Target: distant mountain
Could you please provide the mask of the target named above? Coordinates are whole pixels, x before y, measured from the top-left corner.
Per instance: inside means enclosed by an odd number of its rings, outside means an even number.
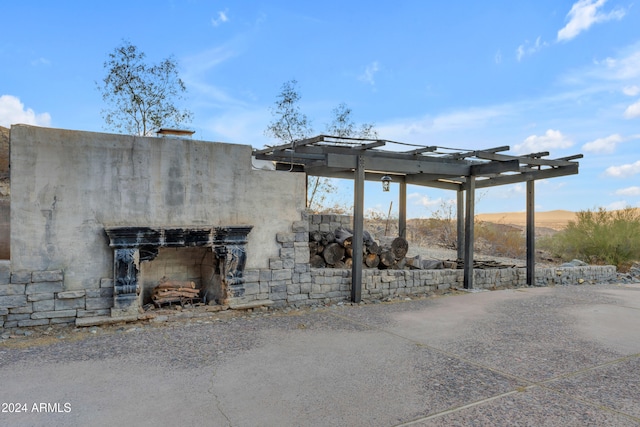
[[[571,211],[561,210],[553,210],[555,211],[535,212],[535,222],[537,227],[544,227],[559,230],[565,228],[568,222],[576,219],[576,213]],[[526,226],[526,212],[507,212],[504,213],[476,214],[476,219],[482,221],[507,225]]]

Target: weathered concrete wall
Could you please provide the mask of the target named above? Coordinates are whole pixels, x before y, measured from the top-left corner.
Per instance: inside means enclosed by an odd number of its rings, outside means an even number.
[[[8,260],[10,257],[10,198],[0,196],[0,260]]]
[[[9,129],[0,126],[0,180],[5,178],[9,178],[9,137],[10,133]]]
[[[64,290],[99,289],[101,278],[113,277],[113,255],[103,230],[105,226],[125,226],[254,225],[249,237],[247,268],[267,267],[269,258],[278,254],[279,248],[274,238],[275,230],[285,229],[299,217],[305,201],[305,180],[302,174],[251,170],[251,146],[168,138],[137,137],[16,125],[11,130],[12,199],[11,204],[11,271],[64,270]]]
[[[0,260],[5,259],[9,259],[10,253],[10,190],[9,145],[9,129],[0,126]]]

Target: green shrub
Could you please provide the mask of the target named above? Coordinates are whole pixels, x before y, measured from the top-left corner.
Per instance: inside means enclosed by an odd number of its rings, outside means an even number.
[[[617,266],[619,270],[625,271],[633,261],[640,259],[640,210],[629,207],[621,210],[608,211],[602,208],[577,212],[575,221],[570,221],[565,229],[551,237],[543,239],[539,242],[539,246],[564,260],[579,259],[594,264],[605,264]]]
[[[479,249],[486,253],[491,255],[512,258],[524,258],[526,255],[526,239],[522,231],[512,226],[481,221],[475,221],[474,239],[474,243]]]

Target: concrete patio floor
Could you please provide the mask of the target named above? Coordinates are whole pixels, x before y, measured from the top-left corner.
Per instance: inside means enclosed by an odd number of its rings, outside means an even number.
[[[107,328],[55,329],[56,337],[6,340],[0,347],[0,426],[168,426],[515,426],[640,426],[640,286],[624,284],[527,288],[467,293],[391,303],[337,306],[286,312],[224,313],[178,321],[139,323]],[[16,404],[27,410],[15,413]]]

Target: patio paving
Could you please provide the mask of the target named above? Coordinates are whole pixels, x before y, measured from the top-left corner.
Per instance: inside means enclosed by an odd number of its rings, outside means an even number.
[[[512,426],[516,425],[545,426],[640,426],[640,286],[629,284],[526,288],[455,294],[398,302],[284,311],[226,312],[197,317],[94,328],[54,328],[47,337],[12,338],[0,343],[0,414],[0,426],[111,426],[115,425],[246,426]],[[26,412],[8,411],[18,403]]]

